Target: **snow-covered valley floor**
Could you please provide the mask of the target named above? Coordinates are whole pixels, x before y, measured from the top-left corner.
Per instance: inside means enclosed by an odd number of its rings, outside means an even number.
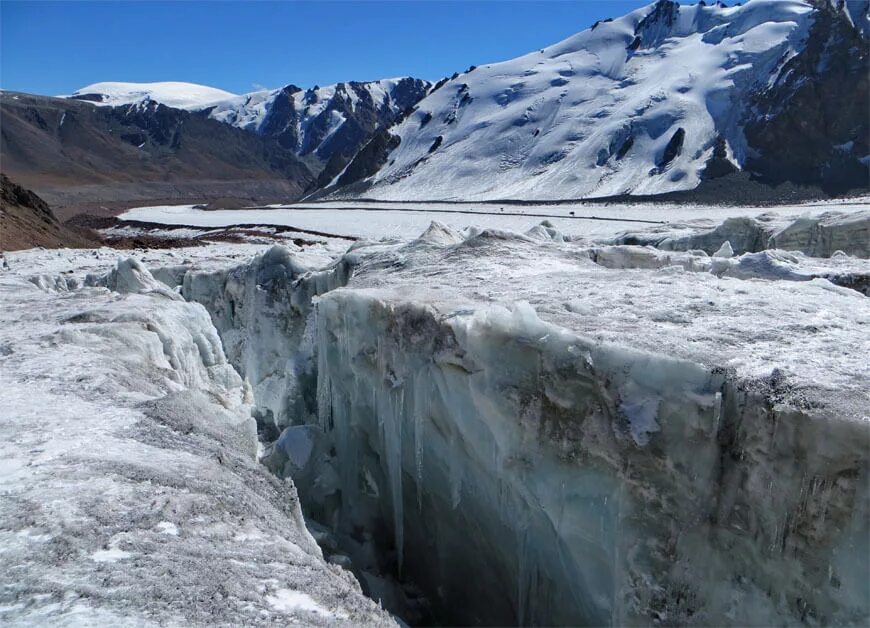
[[[704,206],[657,204],[598,204],[594,203],[523,205],[459,203],[386,203],[374,201],[335,201],[281,206],[244,210],[200,210],[191,205],[157,206],[131,209],[120,216],[121,220],[132,220],[173,225],[189,225],[213,228],[242,223],[253,223],[263,225],[287,225],[337,234],[378,240],[385,237],[416,238],[434,219],[456,229],[471,227],[526,231],[541,221],[545,215],[561,233],[574,237],[600,238],[612,236],[626,229],[640,229],[648,226],[648,221],[659,221],[678,226],[686,223],[702,226],[712,226],[729,217],[762,215],[783,216],[818,215],[830,210],[870,211],[870,198],[863,197],[844,201],[765,207],[733,206]],[[606,220],[583,219],[592,216]],[[385,208],[389,211],[371,211]],[[626,222],[636,218],[636,223]]]
[[[666,208],[582,208],[592,214],[660,220],[657,224],[441,213],[285,209],[206,213],[187,207],[134,209],[122,218],[211,229],[239,223],[278,224],[364,238],[356,242],[324,237],[312,245],[217,244],[155,251],[29,251],[5,254],[9,268],[0,271],[0,338],[2,499],[0,503],[0,620],[10,624],[380,624],[394,621],[357,586],[407,621],[464,624],[704,625],[865,624],[870,613],[870,495],[870,365],[870,217],[867,206],[811,206],[784,208]],[[580,208],[549,207],[508,211],[581,213]]]

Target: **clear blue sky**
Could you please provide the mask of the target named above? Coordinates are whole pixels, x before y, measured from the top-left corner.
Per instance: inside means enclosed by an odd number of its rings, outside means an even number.
[[[600,18],[617,17],[652,0],[586,0],[541,2],[509,1],[445,2],[441,1],[195,2],[144,2],[132,1],[46,2],[1,0],[0,5],[0,88],[49,95],[64,94],[96,81],[190,81],[239,92],[294,83],[301,86],[409,75],[434,80],[476,64],[505,60],[551,44],[584,29]]]

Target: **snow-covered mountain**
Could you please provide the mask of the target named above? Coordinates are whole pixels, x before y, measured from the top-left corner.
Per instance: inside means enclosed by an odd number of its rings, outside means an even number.
[[[345,185],[365,176],[365,196],[383,199],[471,199],[514,198],[535,199],[653,194],[696,188],[704,179],[746,169],[753,173],[823,184],[829,179],[867,180],[867,39],[867,0],[751,0],[740,6],[699,3],[691,6],[662,0],[614,20],[606,20],[564,41],[516,59],[476,67],[437,86],[388,137],[377,137],[332,184]]]
[[[753,193],[759,189],[751,180],[767,182],[766,193],[782,182],[835,194],[866,188],[870,179],[870,101],[869,0],[748,0],[744,5],[706,4],[683,5],[672,0],[659,0],[619,18],[605,20],[561,42],[510,61],[482,65],[434,84],[410,77],[302,88],[293,85],[239,95],[190,83],[97,83],[76,91],[70,98],[102,105],[147,107],[155,116],[160,104],[227,124],[259,137],[279,161],[301,158],[311,175],[304,184],[305,193],[410,200],[554,199],[657,194],[693,190],[709,180],[726,178],[701,188],[732,201],[736,184]]]
[[[153,102],[190,111],[204,111],[215,120],[274,139],[284,148],[300,156],[313,156],[307,162],[317,171],[322,170],[327,183],[370,138],[376,130],[397,123],[427,93],[432,84],[409,76],[369,82],[349,82],[305,89],[292,85],[273,90],[265,90],[239,95],[210,87],[188,83],[97,83],[77,90],[70,97],[103,105],[120,106]]]
[[[191,110],[201,108],[213,102],[227,99],[237,96],[231,92],[207,86],[184,82],[164,82],[142,83],[114,82],[99,82],[81,88],[68,97],[88,101],[98,105],[119,106],[154,101],[170,107]]]
[[[295,148],[302,155],[322,151],[346,123],[360,125],[360,117],[375,117],[381,122],[397,119],[427,93],[430,83],[426,81],[405,77],[368,82],[347,82],[304,90],[294,85],[232,97],[218,103],[212,103],[211,117],[237,127],[281,138],[286,146]]]

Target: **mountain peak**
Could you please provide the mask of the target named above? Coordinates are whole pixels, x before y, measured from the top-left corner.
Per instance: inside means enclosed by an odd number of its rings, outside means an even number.
[[[757,172],[762,162],[775,162],[781,152],[816,155],[816,171],[802,173],[821,186],[830,178],[817,155],[831,155],[827,163],[849,162],[849,176],[865,171],[866,89],[857,89],[854,107],[823,107],[819,127],[828,131],[809,134],[790,127],[788,111],[810,96],[799,81],[788,82],[789,88],[776,93],[785,106],[775,113],[783,120],[772,143],[763,130],[773,128],[758,108],[769,100],[757,96],[781,79],[795,57],[829,59],[819,41],[847,41],[824,35],[820,26],[828,12],[804,0],[754,0],[729,6],[723,3],[681,4],[672,0],[659,0],[619,18],[603,22],[551,46],[505,62],[479,66],[473,73],[455,77],[430,93],[405,120],[390,130],[396,138],[379,140],[390,152],[379,152],[380,168],[364,182],[367,197],[386,199],[546,199],[658,194],[694,189],[713,173],[745,169]],[[820,70],[819,75],[863,66],[857,62]],[[864,86],[858,74],[836,81]],[[864,0],[849,4],[852,19]],[[371,168],[349,166],[349,172],[371,172]],[[848,45],[844,55],[860,56]],[[817,84],[835,88],[820,76]],[[853,116],[864,102],[864,116]],[[743,132],[753,124],[752,140]],[[847,22],[831,13],[845,29]]]
[[[165,82],[140,83],[124,82],[99,82],[81,88],[72,93],[71,98],[88,101],[100,105],[119,106],[137,103],[147,100],[158,102],[167,106],[182,109],[191,109],[202,108],[210,103],[235,97],[234,93],[212,87],[186,82],[169,81]]]

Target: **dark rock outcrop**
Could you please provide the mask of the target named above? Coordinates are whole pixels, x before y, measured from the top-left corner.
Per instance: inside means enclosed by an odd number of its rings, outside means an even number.
[[[390,134],[388,130],[382,129],[360,150],[347,167],[336,183],[339,187],[360,181],[374,174],[386,163],[389,153],[399,145],[400,138]]]
[[[664,170],[681,152],[685,138],[685,130],[680,126],[674,133],[665,148],[662,155],[657,161],[656,165],[660,171]]]
[[[828,0],[817,0],[816,15],[805,46],[799,53],[784,64],[770,87],[759,91],[752,100],[744,126],[744,132],[752,152],[745,166],[761,181],[777,184],[787,181],[818,185],[829,194],[844,193],[854,189],[867,189],[870,184],[870,169],[860,160],[870,154],[870,122],[870,57],[867,40],[851,22],[846,13]],[[867,9],[865,5],[863,12],[865,22]]]
[[[738,172],[738,168],[727,158],[727,145],[725,140],[721,135],[716,138],[713,152],[704,169],[701,175],[702,179],[708,180],[720,178]]]

